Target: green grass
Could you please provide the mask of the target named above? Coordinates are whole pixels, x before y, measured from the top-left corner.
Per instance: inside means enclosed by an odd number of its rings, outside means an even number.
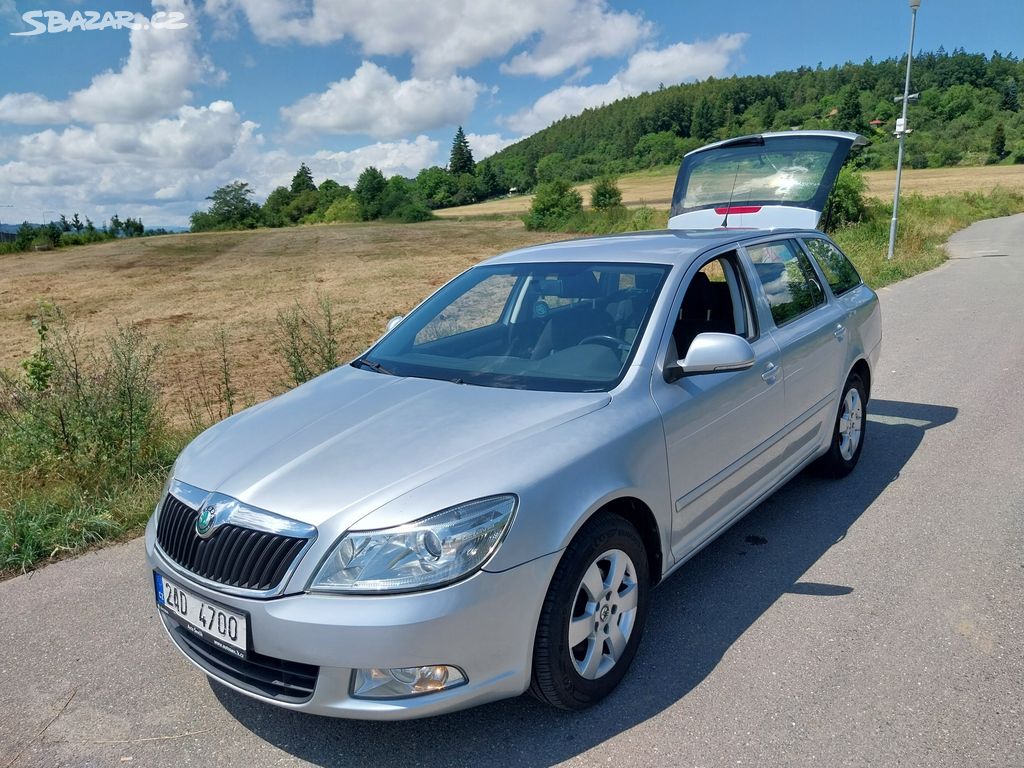
[[[160,352],[136,329],[117,326],[100,349],[90,350],[81,344],[80,334],[58,307],[43,305],[35,322],[39,344],[19,373],[0,371],[0,576],[24,570],[46,560],[81,551],[102,541],[117,540],[139,530],[155,502],[164,476],[187,436],[171,430],[161,409],[160,394],[152,374]]]
[[[73,482],[55,484],[52,480],[38,487],[18,487],[16,478],[0,476],[0,484],[8,489],[9,498],[0,500],[0,578],[28,570],[41,563],[85,551],[97,545],[121,540],[137,534],[144,526],[156,502],[164,477],[161,472],[137,477],[131,481],[115,483],[105,489],[86,489]]]
[[[948,259],[943,245],[953,233],[976,221],[1024,212],[1024,194],[1000,189],[986,194],[970,192],[946,197],[909,195],[901,199],[896,245],[893,260],[886,260],[892,204],[871,203],[866,220],[843,228],[832,234],[835,241],[853,262],[866,282],[875,289],[934,268]]]

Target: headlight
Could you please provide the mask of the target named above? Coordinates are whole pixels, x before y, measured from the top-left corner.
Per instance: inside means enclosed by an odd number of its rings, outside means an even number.
[[[473,501],[438,512],[413,523],[389,529],[349,532],[338,541],[311,584],[311,590],[353,593],[395,593],[438,587],[469,575],[481,567],[497,548],[512,519],[517,500],[510,494]]]

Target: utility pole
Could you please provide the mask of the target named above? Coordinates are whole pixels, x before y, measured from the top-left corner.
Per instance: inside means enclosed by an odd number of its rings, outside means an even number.
[[[922,0],[908,0],[912,15],[910,41],[908,50],[904,93],[902,101],[902,116],[897,122],[895,132],[899,139],[899,145],[892,219],[891,220],[887,259],[891,260],[894,255],[894,251],[897,227],[900,190],[905,143],[905,139],[907,132],[907,110],[910,97],[910,81],[916,22],[916,14]]]

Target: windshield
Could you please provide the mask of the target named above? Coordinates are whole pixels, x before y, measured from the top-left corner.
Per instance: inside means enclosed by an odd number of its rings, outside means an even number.
[[[815,135],[805,136],[791,135],[771,137],[752,137],[749,141],[693,153],[687,156],[682,164],[673,199],[672,215],[699,209],[733,205],[787,205],[822,210],[837,173],[849,150],[851,140],[841,136]]]
[[[576,392],[609,390],[619,382],[634,354],[652,308],[670,267],[665,265],[570,262],[478,266],[457,277],[420,306],[354,365],[363,365],[383,373],[497,387]]]

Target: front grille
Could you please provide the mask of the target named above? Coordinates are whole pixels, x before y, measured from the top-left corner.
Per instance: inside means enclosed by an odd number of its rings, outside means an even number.
[[[277,588],[308,539],[261,531],[230,524],[223,525],[208,539],[200,538],[195,529],[199,513],[169,493],[159,512],[156,538],[163,552],[173,561],[190,572],[210,581],[237,588],[263,591]]]
[[[250,651],[246,659],[241,659],[217,648],[195,637],[182,626],[167,616],[162,616],[170,634],[182,651],[211,675],[224,680],[253,693],[292,703],[300,703],[310,699],[315,689],[319,673],[318,666],[289,661],[263,655]]]

